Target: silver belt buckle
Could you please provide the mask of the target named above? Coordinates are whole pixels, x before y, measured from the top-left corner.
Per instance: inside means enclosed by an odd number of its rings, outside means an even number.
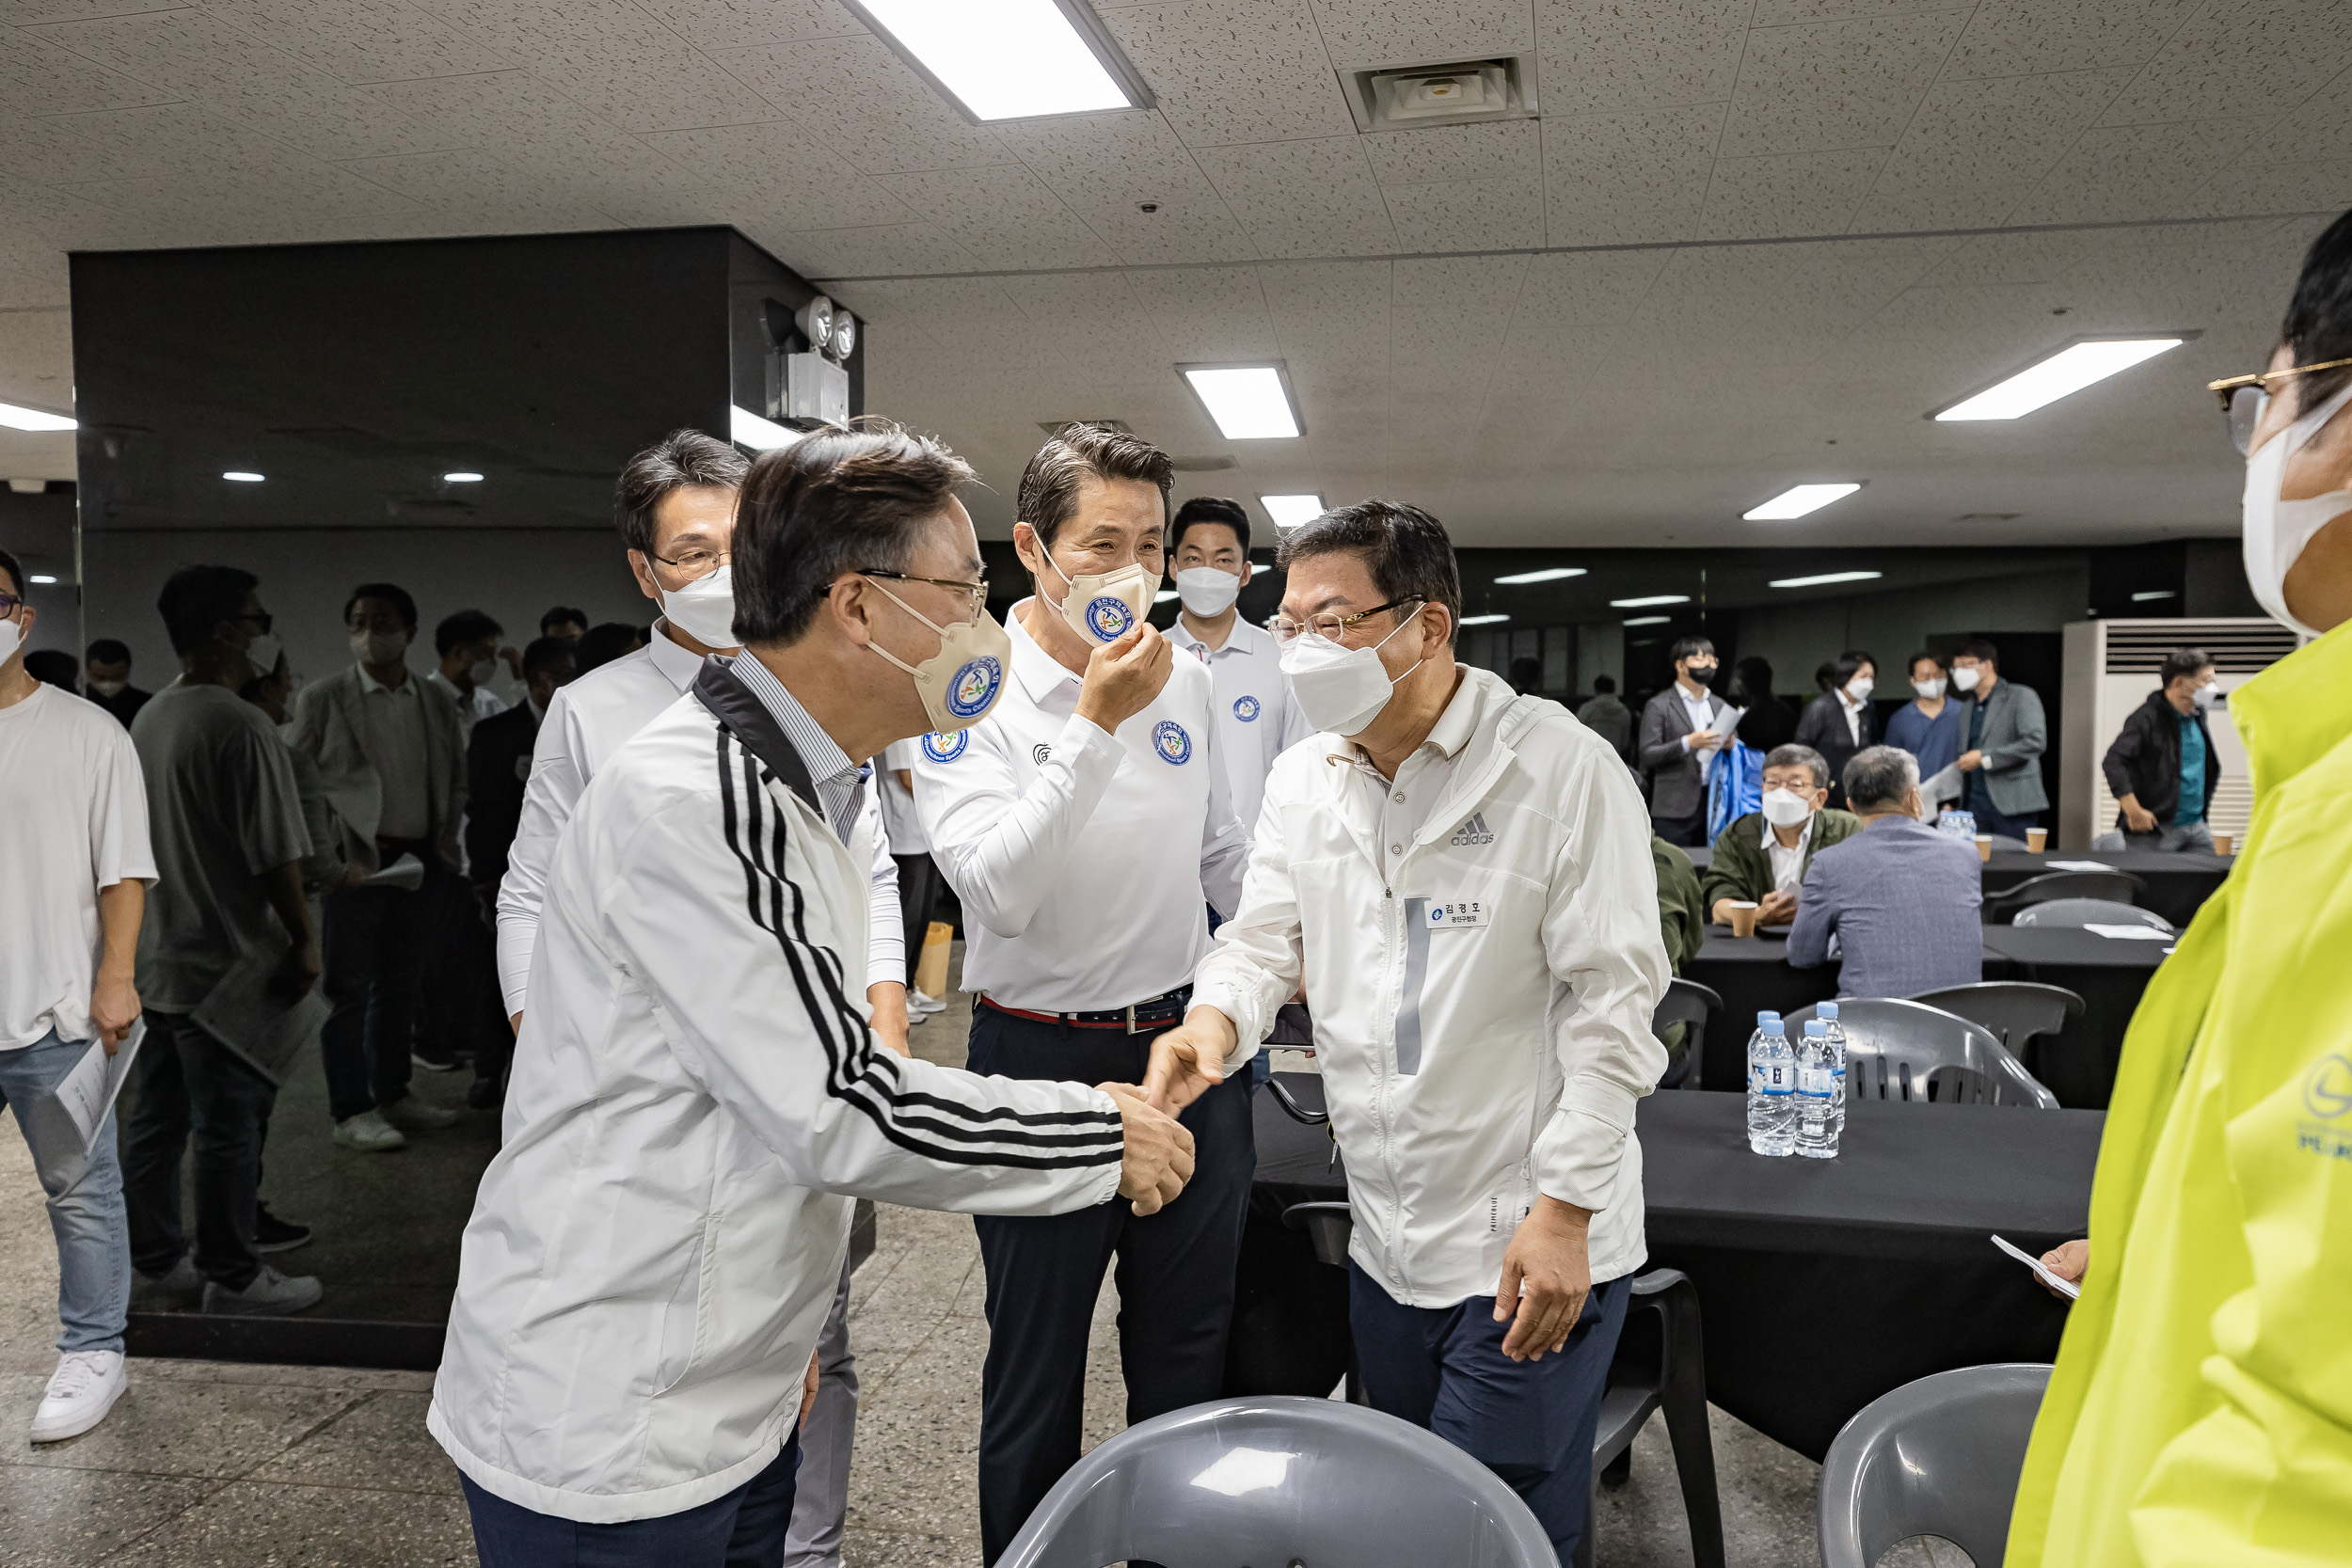
[[[1138,1033],[1136,1019],[1136,1006],[1131,1004],[1125,1008],[1126,1018],[1126,1033],[1131,1036]]]

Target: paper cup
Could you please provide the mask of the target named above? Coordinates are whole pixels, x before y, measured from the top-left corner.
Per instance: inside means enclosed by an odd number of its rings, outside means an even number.
[[[1756,928],[1759,906],[1756,902],[1741,901],[1731,901],[1730,906],[1730,923],[1733,935],[1739,938],[1748,938],[1754,935]]]
[[[1993,834],[1975,834],[1975,842],[1980,862],[1989,862],[1993,847]]]
[[[2044,852],[2047,843],[2047,830],[2043,828],[2027,828],[2025,832],[2028,851],[2037,854]]]
[[[2214,832],[2212,836],[2216,855],[2228,856],[2233,853],[2233,835],[2224,832]]]

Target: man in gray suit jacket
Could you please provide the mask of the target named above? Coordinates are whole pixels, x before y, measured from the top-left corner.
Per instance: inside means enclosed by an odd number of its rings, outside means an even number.
[[[370,582],[353,591],[344,612],[356,663],[309,685],[297,695],[290,744],[317,766],[332,812],[345,878],[324,895],[324,989],[333,1009],[323,1030],[322,1046],[336,1144],[371,1152],[405,1147],[406,1132],[451,1126],[459,1115],[418,1101],[408,1090],[421,957],[437,896],[463,867],[458,836],[464,802],[464,761],[454,704],[442,689],[412,675],[404,661],[418,625],[414,600],[396,584]],[[421,890],[365,883],[369,874],[393,865],[411,855],[424,867]]]
[[[1876,745],[1856,753],[1847,765],[1843,780],[1850,810],[1863,820],[1862,831],[1814,854],[1802,886],[1788,945],[1788,962],[1798,969],[1828,963],[1833,936],[1842,952],[1838,995],[1900,999],[1932,990],[1981,981],[1980,869],[1973,845],[1923,824],[1916,759],[1897,748]]]
[[[1708,728],[1727,705],[1708,689],[1718,674],[1718,657],[1709,639],[1686,635],[1672,646],[1676,684],[1650,699],[1642,716],[1638,749],[1641,768],[1652,782],[1650,810],[1656,833],[1672,845],[1696,847],[1706,843],[1707,798],[1704,765],[1722,744],[1722,738]]]
[[[1965,740],[1957,763],[1968,784],[1961,805],[1975,816],[1979,832],[2024,840],[2026,829],[2038,825],[2049,803],[2040,764],[2047,744],[2045,710],[2037,691],[1998,677],[1996,647],[1987,640],[1977,639],[1964,647],[1953,661],[1953,685],[1964,694],[1960,722]]]

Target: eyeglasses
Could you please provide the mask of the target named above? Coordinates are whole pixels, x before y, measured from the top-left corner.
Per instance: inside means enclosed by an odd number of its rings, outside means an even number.
[[[268,634],[272,629],[274,618],[267,612],[255,612],[248,614],[239,614],[227,617],[231,622],[255,626],[262,634]]]
[[[960,593],[966,598],[968,609],[968,618],[977,618],[984,610],[988,594],[988,582],[985,576],[976,581],[930,578],[880,569],[859,569],[858,575],[871,578],[880,578],[906,582],[920,582]]]
[[[2249,453],[2252,436],[2267,407],[2270,383],[2310,373],[2352,366],[2352,357],[2331,360],[2209,382],[2207,388],[2217,395],[2233,447],[2242,457]]]
[[[27,599],[20,595],[0,592],[0,619],[4,619],[13,614],[17,608],[29,603]]]
[[[669,567],[690,582],[707,576],[719,568],[731,564],[731,552],[714,552],[696,547],[689,547],[675,558],[663,558],[647,551],[648,558]]]
[[[1391,600],[1353,614],[1344,616],[1327,611],[1311,615],[1302,622],[1279,613],[1272,626],[1278,641],[1289,642],[1309,630],[1333,642],[1338,642],[1347,630],[1362,620],[1381,611],[1427,602],[1415,595]]]

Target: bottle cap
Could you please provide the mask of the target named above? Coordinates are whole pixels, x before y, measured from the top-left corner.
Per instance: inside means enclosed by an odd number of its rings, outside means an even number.
[[[1826,1037],[1826,1023],[1820,1019],[1805,1022],[1804,1028],[1804,1035],[1809,1037]]]
[[[1817,1005],[1817,1016],[1825,1021],[1836,1021],[1839,1016],[1839,1006],[1836,1002],[1823,1002]]]
[[[1777,1023],[1781,1022],[1783,1016],[1780,1012],[1767,1009],[1757,1012],[1757,1022],[1759,1025],[1769,1022]]]

